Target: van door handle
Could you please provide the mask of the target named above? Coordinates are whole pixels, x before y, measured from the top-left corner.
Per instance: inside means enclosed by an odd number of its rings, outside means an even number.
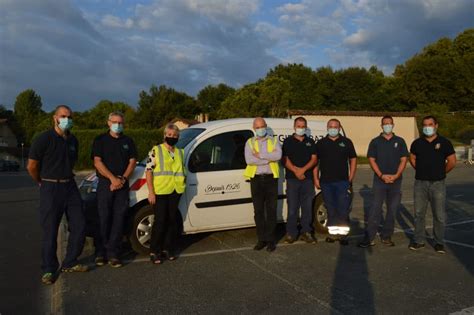
[[[245,182],[250,183],[250,179],[246,179]]]

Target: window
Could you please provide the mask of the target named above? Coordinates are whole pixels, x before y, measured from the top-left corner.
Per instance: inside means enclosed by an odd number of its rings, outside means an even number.
[[[246,141],[253,136],[253,132],[249,130],[241,130],[220,134],[206,140],[195,149],[191,155],[189,162],[188,169],[192,172],[203,172],[245,169],[246,165],[244,153],[244,149]]]

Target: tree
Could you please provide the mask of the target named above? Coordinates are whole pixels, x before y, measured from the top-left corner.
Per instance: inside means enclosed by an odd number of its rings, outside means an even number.
[[[140,94],[139,104],[136,115],[135,123],[138,127],[145,128],[158,128],[162,126],[167,122],[175,118],[193,118],[200,112],[195,99],[185,93],[174,90],[163,85],[159,87],[152,85],[148,93],[143,90]]]
[[[124,115],[126,125],[133,128],[135,112],[134,108],[127,104],[122,102],[113,102],[109,100],[102,100],[89,110],[82,113],[75,113],[74,116],[75,126],[81,129],[96,129],[107,128],[107,122],[108,116],[111,112],[118,111],[122,112]]]
[[[32,138],[36,131],[36,127],[39,122],[44,118],[44,113],[42,109],[42,104],[41,97],[37,95],[35,91],[31,89],[28,89],[17,95],[14,107],[14,114],[15,118],[19,125],[21,132],[21,140],[28,144],[30,143]]]
[[[223,101],[235,93],[235,89],[226,85],[222,83],[216,86],[209,85],[204,88],[198,93],[197,98],[197,106],[200,108],[201,112],[209,114],[209,119],[214,119],[218,116],[218,112],[220,108]]]
[[[257,103],[264,116],[275,117],[286,117],[289,108],[290,92],[290,82],[286,80],[279,77],[268,77],[258,84],[259,92],[258,102]]]

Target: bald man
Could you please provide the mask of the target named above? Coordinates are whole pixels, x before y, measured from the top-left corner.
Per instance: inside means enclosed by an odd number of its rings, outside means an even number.
[[[254,119],[253,126],[256,136],[249,139],[245,146],[245,158],[247,166],[243,175],[250,180],[252,197],[254,209],[254,216],[257,232],[258,240],[253,250],[260,250],[266,247],[268,252],[273,252],[276,248],[275,240],[276,216],[278,192],[278,179],[280,175],[280,169],[278,161],[281,159],[282,151],[279,143],[277,139],[267,134],[267,125],[265,119],[258,117]]]

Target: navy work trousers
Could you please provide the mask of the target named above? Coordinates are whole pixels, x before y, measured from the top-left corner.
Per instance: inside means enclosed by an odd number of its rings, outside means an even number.
[[[288,214],[287,222],[286,226],[287,234],[294,238],[298,237],[298,231],[297,224],[300,207],[301,209],[301,216],[300,220],[301,230],[301,234],[308,232],[311,233],[313,229],[312,228],[313,217],[312,204],[315,194],[314,184],[312,179],[306,179],[302,180],[296,179],[287,179],[287,192]]]
[[[124,221],[126,213],[129,207],[129,192],[128,183],[121,189],[113,191],[110,190],[110,181],[102,179],[100,179],[98,184],[97,193],[98,205],[99,227],[100,232],[96,234],[96,238],[94,241],[96,248],[96,256],[106,257],[109,259],[114,258],[118,258],[120,251],[124,229]]]
[[[258,241],[265,242],[275,242],[275,232],[277,217],[278,180],[271,175],[255,175],[255,177],[251,179],[251,191],[254,209],[254,217],[256,226]]]
[[[387,209],[383,227],[380,233],[381,239],[389,239],[393,235],[394,227],[395,215],[401,201],[401,179],[391,184],[387,184],[376,178],[373,180],[373,200],[368,219],[367,229],[366,233],[367,239],[372,240],[374,239],[383,216],[383,204],[385,201]]]
[[[68,222],[69,236],[66,255],[62,263],[63,267],[68,268],[77,264],[77,260],[83,249],[85,238],[85,220],[84,211],[80,194],[75,182],[72,178],[70,182],[64,183],[58,183],[43,181],[40,187],[40,209],[39,207],[40,223],[43,235],[42,242],[42,267],[43,272],[57,272],[59,265],[57,254],[57,240],[59,227],[62,217],[65,212]]]

